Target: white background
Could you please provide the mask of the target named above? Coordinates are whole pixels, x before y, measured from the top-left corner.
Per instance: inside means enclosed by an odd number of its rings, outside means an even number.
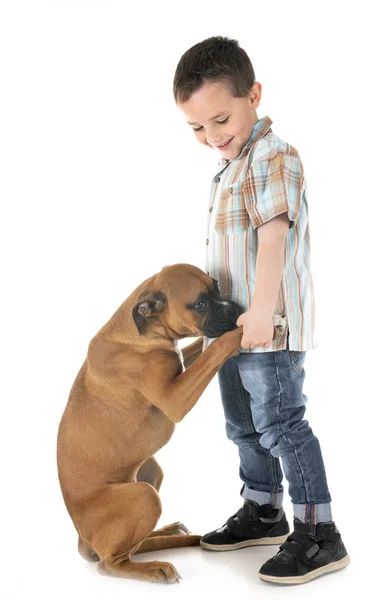
[[[385,31],[381,2],[200,2],[32,2],[24,3],[1,1],[0,28],[1,90],[1,385],[2,505],[0,526],[4,598],[126,598],[164,594],[188,597],[243,594],[244,598],[326,598],[363,592],[376,583],[382,594],[380,553],[385,535],[385,437],[383,416],[386,400],[385,220],[386,208]],[[270,115],[275,133],[299,149],[308,181],[319,347],[307,357],[305,391],[309,398],[307,416],[322,445],[333,503],[334,516],[353,560],[346,570],[300,587],[278,587],[260,582],[255,573],[277,548],[254,548],[231,553],[209,553],[196,548],[166,551],[149,557],[173,562],[183,577],[180,585],[166,586],[102,577],[78,555],[76,534],[61,498],[56,471],[56,432],[73,380],[84,359],[89,340],[140,282],[167,264],[186,261],[203,268],[206,212],[209,188],[219,158],[214,151],[199,146],[173,103],[172,86],[174,71],[182,52],[210,35],[234,36],[248,53],[264,90],[258,116]],[[197,534],[220,526],[240,505],[237,449],[226,438],[216,378],[158,456],[165,473],[161,494],[164,509],[159,526],[181,519]],[[286,495],[285,507],[291,520],[291,503]]]

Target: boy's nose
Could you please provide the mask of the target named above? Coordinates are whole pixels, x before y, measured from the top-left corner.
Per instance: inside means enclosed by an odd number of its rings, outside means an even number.
[[[215,133],[213,131],[214,135],[209,131],[207,131],[206,134],[207,139],[207,143],[214,146],[219,145],[220,145],[221,142],[220,142],[219,138],[214,137]]]

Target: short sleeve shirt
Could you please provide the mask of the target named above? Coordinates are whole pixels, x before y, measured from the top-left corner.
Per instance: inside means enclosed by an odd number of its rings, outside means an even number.
[[[310,245],[306,183],[302,164],[298,152],[291,146],[273,134],[271,129],[272,121],[266,116],[255,124],[250,138],[236,159],[229,161],[223,158],[219,164],[219,170],[212,182],[208,214],[206,246],[206,272],[217,280],[221,294],[227,299],[235,302],[244,312],[249,308],[255,288],[256,260],[259,244],[257,230],[261,225],[281,214],[287,213],[290,225],[286,240],[283,274],[274,313],[285,317],[286,327],[284,334],[274,339],[272,345],[265,351],[286,349],[288,343],[289,350],[304,351],[316,347],[314,309],[314,298],[310,259]],[[256,347],[252,352],[261,352],[265,349]]]

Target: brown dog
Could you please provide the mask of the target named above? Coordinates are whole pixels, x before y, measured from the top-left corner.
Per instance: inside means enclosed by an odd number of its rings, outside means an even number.
[[[78,551],[86,560],[99,561],[99,572],[149,581],[175,582],[180,578],[173,565],[165,562],[131,562],[134,553],[199,544],[200,536],[190,535],[183,524],[175,523],[158,530],[154,529],[161,514],[161,504],[158,492],[164,474],[153,456],[170,438],[176,425],[193,407],[212,378],[227,359],[239,352],[242,329],[235,328],[239,310],[233,303],[224,301],[220,295],[215,281],[193,265],[179,264],[165,268],[139,286],[91,341],[86,359],[73,385],[68,403],[59,427],[57,453],[59,478],[65,503],[79,535]],[[201,335],[218,338],[202,353],[202,338],[180,351],[175,340]]]

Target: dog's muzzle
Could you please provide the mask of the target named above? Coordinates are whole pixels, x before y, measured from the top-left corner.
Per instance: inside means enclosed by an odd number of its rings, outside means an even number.
[[[203,335],[213,338],[218,337],[224,333],[233,330],[237,327],[236,322],[241,313],[241,312],[237,305],[231,301],[216,301],[215,305],[212,310],[208,318],[204,328]]]

